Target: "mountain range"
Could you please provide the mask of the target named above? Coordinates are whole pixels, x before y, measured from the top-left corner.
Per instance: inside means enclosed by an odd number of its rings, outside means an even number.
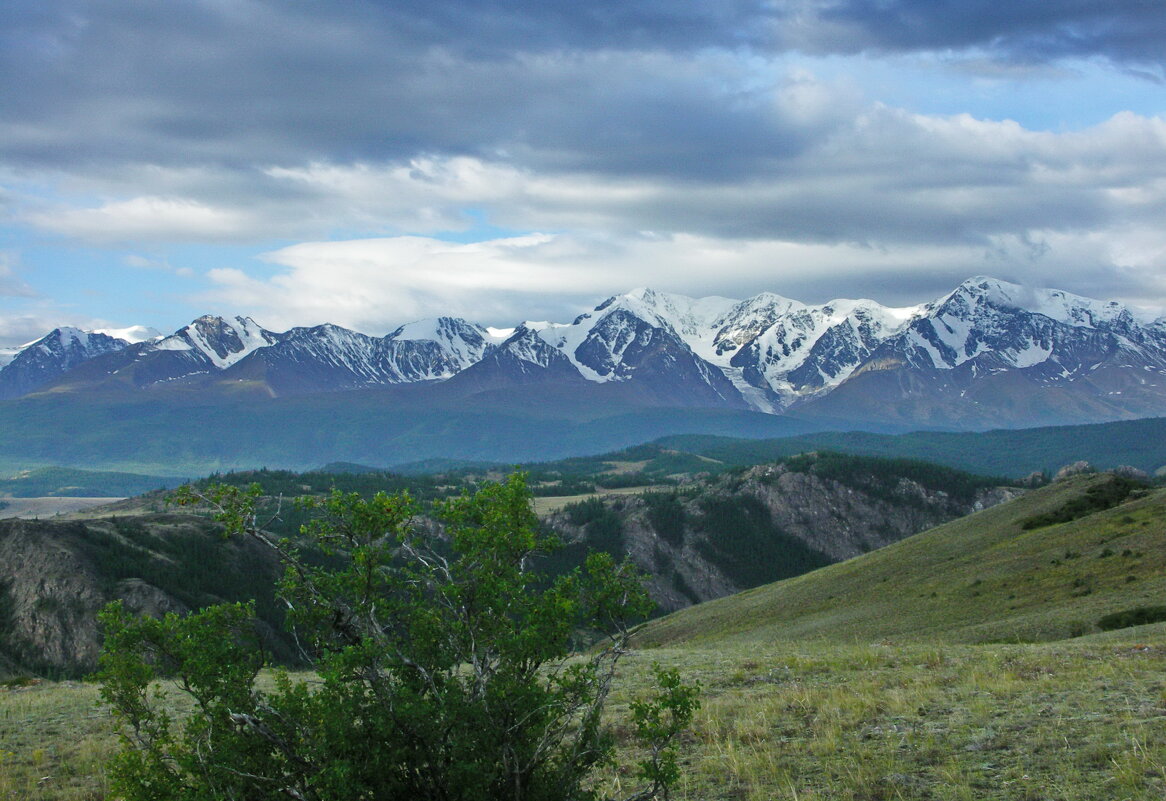
[[[1166,318],[1148,316],[1119,303],[1095,300],[1052,289],[1035,289],[981,276],[926,304],[889,308],[870,300],[837,300],[813,306],[767,292],[748,299],[698,298],[641,289],[609,298],[569,323],[525,322],[504,330],[452,317],[413,322],[379,338],[328,324],[274,333],[247,317],[201,317],[167,337],[143,331],[89,332],[61,328],[20,349],[0,371],[0,400],[19,403],[17,417],[76,405],[223,408],[258,416],[265,409],[309,408],[317,415],[353,415],[356,428],[371,414],[400,413],[418,437],[435,416],[445,415],[439,429],[468,428],[459,438],[511,438],[465,416],[511,416],[515,432],[525,420],[587,422],[646,415],[655,421],[645,435],[701,431],[765,436],[825,429],[960,430],[1086,423],[1166,415]],[[528,451],[498,447],[466,451],[462,456],[528,459]],[[316,463],[357,454],[330,452],[325,441]],[[573,452],[566,447],[547,451],[544,458]],[[697,417],[722,427],[692,426]]]

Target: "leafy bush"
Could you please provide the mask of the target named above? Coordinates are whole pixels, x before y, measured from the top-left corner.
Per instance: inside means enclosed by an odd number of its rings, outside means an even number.
[[[1067,502],[1059,508],[1049,512],[1027,518],[1021,524],[1022,529],[1028,530],[1075,520],[1093,513],[1114,507],[1125,501],[1133,490],[1146,487],[1142,482],[1119,476],[1109,476],[1107,480],[1089,487],[1082,495]]]
[[[345,560],[338,568],[306,564],[286,541],[276,541],[256,524],[255,503],[261,490],[218,485],[199,498],[217,506],[221,521],[277,552],[288,568],[280,590],[315,673],[310,684],[280,672],[270,693],[254,686],[263,660],[255,646],[249,605],[215,606],[184,618],[134,620],[116,603],[102,614],[106,640],[101,659],[101,693],[125,725],[123,749],[109,769],[113,793],[130,801],[293,798],[315,801],[379,798],[473,801],[593,798],[586,781],[591,770],[609,758],[613,742],[600,718],[617,662],[627,643],[629,621],[645,613],[649,605],[638,575],[606,554],[591,554],[583,568],[551,581],[529,569],[531,557],[553,546],[532,513],[529,493],[520,475],[439,506],[447,538],[440,541],[410,525],[416,509],[408,495],[362,497],[339,492],[305,502],[317,515],[303,532]],[[640,773],[651,784],[637,799],[663,794],[676,775],[673,738],[693,717],[697,695],[671,671],[659,672],[660,695],[632,706],[633,721],[648,754]],[[149,688],[154,679],[168,674],[195,700],[189,718],[178,724],[153,705]],[[607,645],[576,655],[570,646],[585,629],[605,632]]]

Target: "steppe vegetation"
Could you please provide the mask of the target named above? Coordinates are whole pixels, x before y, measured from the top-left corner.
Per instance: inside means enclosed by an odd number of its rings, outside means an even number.
[[[614,763],[596,778],[602,796],[621,797],[631,790],[640,752],[628,722],[629,704],[650,686],[655,662],[703,685],[703,705],[681,743],[681,773],[673,799],[744,800],[1004,799],[1019,801],[1159,799],[1166,795],[1166,622],[1130,626],[1150,619],[1166,594],[1166,491],[1133,489],[1127,496],[1106,474],[1076,477],[844,563],[686,610],[646,625],[621,665],[606,712],[618,738]],[[106,799],[105,763],[115,749],[114,723],[90,684],[9,681],[0,692],[0,800]],[[1125,627],[1106,632],[1115,615]]]
[[[1003,799],[1011,801],[1088,801],[1160,799],[1166,791],[1166,625],[1157,625],[1053,643],[970,645],[919,642],[842,644],[823,641],[740,643],[727,647],[664,648],[635,651],[623,661],[608,712],[613,721],[627,720],[627,702],[648,688],[652,661],[674,668],[703,684],[703,705],[681,747],[682,773],[671,797],[680,801],[868,801],[875,799]],[[103,766],[116,748],[110,715],[97,705],[94,685],[48,683],[0,692],[0,799],[7,801],[98,801],[106,797]],[[616,725],[620,744],[614,766],[600,776],[599,786],[614,795],[630,786],[638,753],[627,726]]]

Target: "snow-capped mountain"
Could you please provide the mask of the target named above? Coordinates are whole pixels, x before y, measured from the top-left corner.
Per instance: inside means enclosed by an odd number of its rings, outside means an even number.
[[[333,391],[447,379],[480,360],[504,339],[482,327],[457,318],[442,317],[402,326],[382,339],[328,324],[307,328],[294,328],[282,335],[277,343],[254,351],[222,374],[222,381],[260,381],[273,394],[283,395]]]
[[[671,393],[688,404],[739,406],[774,413],[833,387],[845,379],[881,342],[920,312],[921,307],[890,309],[868,300],[840,300],[814,307],[767,292],[743,301],[714,297],[696,299],[644,288],[611,298],[569,324],[527,323],[524,327],[565,356],[584,378],[596,382],[645,381],[651,368],[660,393]],[[657,361],[665,350],[668,354],[666,362]]]
[[[167,337],[157,336],[134,343],[119,339],[115,346],[74,353],[68,367],[46,374],[39,382],[7,381],[0,370],[0,386],[10,390],[6,397],[17,397],[49,386],[85,391],[104,386],[129,386],[138,389],[178,386],[186,388],[238,387],[258,388],[272,395],[282,395],[340,391],[368,387],[445,380],[479,361],[509,336],[511,331],[493,331],[460,319],[447,317],[410,323],[379,339],[333,325],[295,328],[281,334],[266,330],[249,317],[227,318],[205,315]],[[108,340],[100,334],[92,334],[95,343]]]
[[[56,331],[23,350],[0,372],[0,397],[17,397],[37,390],[77,391],[110,385],[144,390],[167,386],[189,390],[258,391],[273,396],[424,384],[434,403],[453,402],[478,392],[523,392],[541,413],[554,414],[546,405],[568,398],[577,406],[610,402],[621,407],[704,407],[798,414],[802,418],[899,426],[973,427],[1095,421],[1166,414],[1166,318],[1146,319],[1119,303],[1098,301],[1051,289],[1034,289],[978,276],[928,304],[891,309],[871,300],[838,300],[812,305],[767,292],[741,301],[721,297],[692,298],[643,288],[612,297],[569,323],[525,322],[511,329],[491,329],[451,316],[407,324],[380,338],[327,324],[274,334],[247,318],[202,317],[168,337],[154,337],[136,343],[99,333]],[[532,401],[535,386],[549,401]]]
[[[265,330],[248,317],[225,318],[205,314],[169,336],[146,339],[114,352],[96,356],[80,364],[53,382],[53,387],[81,391],[106,386],[117,386],[143,389],[185,382],[195,377],[217,375],[259,349],[266,348],[280,341],[282,335]]]
[[[221,317],[204,315],[179,331],[152,344],[151,350],[158,351],[185,353],[196,363],[206,364],[220,371],[242,360],[255,351],[279,342],[282,336],[263,329],[249,317],[236,317],[230,320]]]
[[[954,292],[924,307],[923,312],[879,345],[850,379],[813,406],[815,414],[845,413],[850,419],[949,425],[954,427],[1096,421],[1166,414],[1166,335],[1160,320],[1142,319],[1122,304],[1094,300],[1051,289],[1032,289],[985,277],[966,280]]]
[[[905,365],[918,368],[951,369],[990,354],[994,367],[1026,368],[1051,361],[1066,375],[1091,367],[1101,354],[1093,352],[1096,347],[1117,348],[1136,358],[1148,357],[1156,365],[1164,355],[1161,338],[1140,324],[1129,309],[1115,302],[1101,302],[1055,290],[1034,290],[979,276],[962,283],[954,292],[930,305],[898,335],[888,340],[880,357],[901,359]]]
[[[128,340],[111,336],[102,332],[87,332],[73,327],[61,327],[54,330],[42,338],[14,350],[12,357],[0,371],[0,399],[15,398],[34,391],[56,379],[82,363],[102,354],[120,351],[131,344]]]

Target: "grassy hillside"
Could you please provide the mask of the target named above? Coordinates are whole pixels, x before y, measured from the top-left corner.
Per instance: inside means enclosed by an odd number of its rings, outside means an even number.
[[[811,573],[684,610],[647,626],[638,640],[642,645],[723,643],[729,641],[823,640],[833,642],[875,642],[883,639],[968,643],[1054,640],[1094,632],[1102,616],[1137,607],[1161,605],[1166,598],[1166,490],[1137,492],[1115,507],[1096,512],[1083,500],[1119,479],[1105,473],[1056,483],[1018,499],[938,527],[882,549]],[[1067,508],[1078,509],[1080,516],[1068,522],[1024,528]]]

